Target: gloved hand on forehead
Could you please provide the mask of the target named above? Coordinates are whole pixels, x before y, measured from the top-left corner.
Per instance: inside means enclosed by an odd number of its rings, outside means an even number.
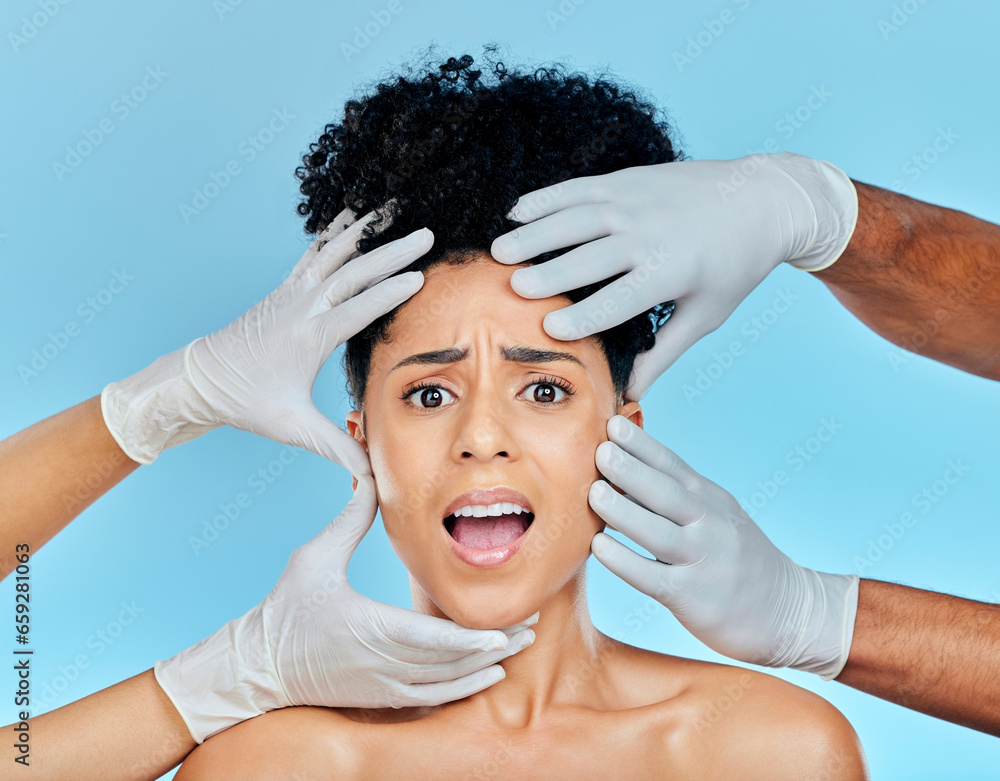
[[[218,426],[227,425],[306,449],[347,467],[355,475],[371,473],[366,452],[353,438],[318,411],[312,400],[312,389],[319,371],[337,346],[418,291],[424,282],[421,272],[410,272],[386,279],[431,249],[433,235],[425,228],[370,252],[357,261],[356,240],[375,212],[356,222],[350,209],[344,209],[309,248],[282,285],[232,323],[158,360],[138,373],[104,388],[101,405],[107,427],[127,456],[141,464],[151,463],[163,450],[191,440]]]
[[[526,298],[544,298],[605,280],[624,272],[624,276],[584,300],[546,315],[543,328],[555,339],[573,340],[619,324],[661,303],[676,301],[676,309],[658,333],[654,349],[638,355],[626,397],[640,401],[654,381],[689,347],[723,323],[750,292],[782,261],[813,272],[829,266],[843,253],[854,231],[858,210],[857,193],[851,180],[832,164],[789,153],[716,161],[683,161],[624,169],[609,174],[573,179],[522,195],[508,217],[527,224],[494,240],[492,257],[505,264],[521,263],[546,252],[581,245],[563,255],[534,267],[516,270],[510,278],[513,290]]]

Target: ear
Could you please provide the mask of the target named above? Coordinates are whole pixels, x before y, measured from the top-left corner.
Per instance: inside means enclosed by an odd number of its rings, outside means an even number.
[[[640,428],[643,428],[643,413],[638,401],[633,401],[619,407],[616,414],[621,415]],[[613,489],[621,495],[626,495],[626,492],[617,486],[611,483]]]
[[[638,401],[632,401],[620,407],[616,414],[626,417],[630,422],[643,429],[643,413]]]
[[[357,410],[351,410],[348,414],[346,422],[348,433],[356,439],[367,451],[368,448],[362,424],[363,420],[362,413]],[[352,491],[356,490],[357,484],[357,479],[352,476]]]

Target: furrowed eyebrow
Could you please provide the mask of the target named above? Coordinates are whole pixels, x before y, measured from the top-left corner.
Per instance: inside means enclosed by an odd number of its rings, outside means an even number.
[[[409,365],[420,364],[448,364],[458,362],[464,360],[468,355],[468,349],[449,348],[440,350],[433,351],[412,355],[404,359],[398,363],[390,370],[390,374],[398,369]]]
[[[498,351],[503,360],[520,363],[533,364],[539,364],[560,361],[567,361],[583,366],[582,362],[574,355],[570,353],[545,350],[524,346],[509,346],[501,345]],[[389,373],[405,366],[417,364],[434,364],[439,365],[455,363],[467,359],[469,352],[468,348],[449,348],[412,355],[405,358],[394,366]]]
[[[568,361],[583,366],[582,362],[572,353],[544,350],[523,346],[501,346],[499,351],[502,358],[507,361],[532,364],[548,363],[558,361]]]

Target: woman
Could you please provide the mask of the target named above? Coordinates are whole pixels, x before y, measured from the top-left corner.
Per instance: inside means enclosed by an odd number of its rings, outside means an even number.
[[[391,709],[286,708],[246,721],[211,738],[190,755],[175,778],[605,778],[867,778],[864,760],[854,730],[834,707],[810,693],[765,674],[645,651],[611,639],[593,628],[586,605],[585,575],[592,537],[605,526],[588,505],[589,486],[600,477],[593,456],[615,414],[642,426],[642,410],[623,397],[635,357],[652,346],[655,333],[671,311],[669,301],[594,337],[568,342],[554,341],[542,328],[543,317],[566,304],[564,296],[526,300],[512,291],[512,267],[494,263],[485,248],[513,225],[505,216],[520,193],[576,176],[681,159],[652,106],[614,84],[546,68],[524,76],[495,63],[490,84],[465,56],[419,78],[381,83],[370,97],[348,103],[343,124],[329,125],[300,168],[307,231],[321,231],[345,205],[363,215],[392,200],[391,223],[378,234],[373,222],[359,246],[362,253],[424,224],[433,228],[435,247],[408,268],[424,271],[425,282],[418,294],[346,342],[345,368],[356,409],[348,415],[348,430],[368,452],[387,535],[409,572],[414,609],[473,628],[509,627],[539,611],[533,645],[502,663],[507,677],[493,687],[462,700],[434,707]],[[595,291],[589,279],[565,297],[575,302]]]

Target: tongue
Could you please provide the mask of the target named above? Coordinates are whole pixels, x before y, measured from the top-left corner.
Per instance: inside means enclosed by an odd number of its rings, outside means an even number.
[[[460,544],[473,549],[486,550],[506,545],[520,537],[526,529],[525,519],[516,513],[498,516],[476,517],[465,516],[456,518],[451,534]]]

